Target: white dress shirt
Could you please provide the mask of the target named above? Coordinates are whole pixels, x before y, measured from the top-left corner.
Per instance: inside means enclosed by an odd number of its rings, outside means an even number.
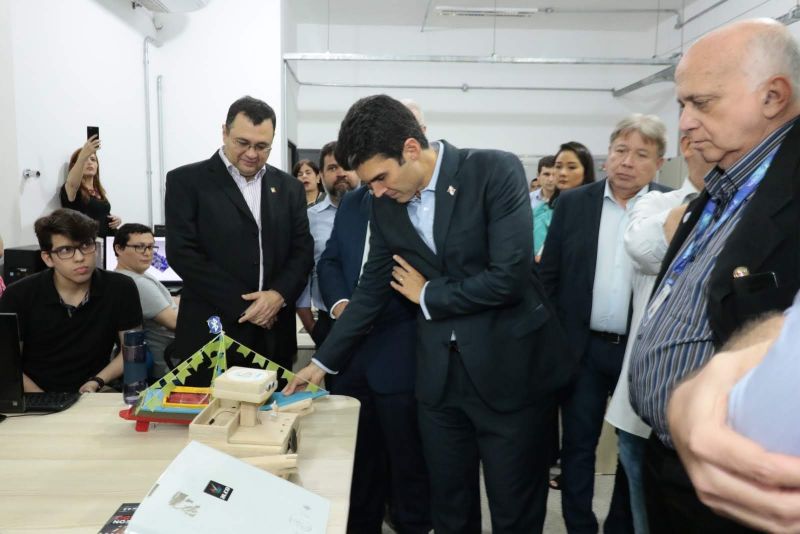
[[[249,180],[241,175],[238,169],[229,161],[224,153],[223,148],[219,148],[219,154],[229,173],[238,187],[258,226],[259,234],[259,274],[258,289],[263,290],[264,262],[263,246],[261,234],[262,227],[261,216],[261,181],[266,171],[266,164]]]
[[[613,426],[629,433],[645,438],[649,437],[651,430],[632,409],[629,398],[629,367],[631,354],[638,332],[640,322],[648,303],[668,245],[664,235],[663,225],[671,209],[689,201],[698,192],[687,178],[680,189],[664,193],[657,191],[652,191],[642,197],[630,213],[628,224],[624,232],[624,244],[633,266],[632,282],[633,294],[633,308],[631,326],[626,349],[618,382],[608,407],[605,418]]]

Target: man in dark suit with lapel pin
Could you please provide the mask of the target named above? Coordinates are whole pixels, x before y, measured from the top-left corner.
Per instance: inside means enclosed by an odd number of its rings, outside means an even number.
[[[545,244],[540,269],[541,279],[557,310],[568,337],[572,352],[580,361],[578,372],[562,398],[562,512],[569,533],[597,533],[598,524],[592,508],[596,451],[608,399],[613,392],[620,374],[627,339],[632,291],[633,265],[624,247],[623,236],[630,212],[637,201],[650,190],[667,191],[664,187],[651,183],[663,163],[666,146],[666,128],[658,116],[634,114],[618,122],[611,135],[606,165],[607,179],[566,192],[559,197]],[[604,532],[625,532],[633,530],[626,481],[619,471]]]
[[[480,532],[479,460],[483,464],[494,533],[542,531],[546,505],[550,435],[555,415],[554,391],[568,380],[574,366],[554,312],[532,270],[532,217],[524,171],[518,157],[501,151],[458,149],[444,141],[429,144],[413,115],[401,103],[383,94],[362,99],[353,105],[342,123],[337,144],[337,160],[354,169],[374,193],[369,256],[353,298],[312,361],[286,389],[291,392],[306,380],[319,384],[326,372],[339,373],[347,364],[353,347],[370,328],[395,291],[419,306],[417,313],[417,365],[416,388],[420,429],[431,481],[433,526],[437,533]]]
[[[168,172],[165,202],[167,251],[170,263],[183,280],[182,304],[177,321],[175,351],[179,358],[186,358],[212,338],[205,321],[212,315],[220,316],[226,334],[288,369],[296,349],[294,303],[304,287],[313,264],[313,240],[310,236],[303,187],[296,179],[266,163],[272,147],[276,121],[275,112],[264,102],[245,95],[231,105],[222,129],[223,146],[207,160],[180,167]],[[252,364],[239,354],[228,354],[228,366]],[[209,383],[209,372],[201,368],[191,377],[200,382]]]

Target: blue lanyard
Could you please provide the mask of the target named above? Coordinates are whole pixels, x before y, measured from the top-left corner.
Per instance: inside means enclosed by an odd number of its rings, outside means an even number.
[[[737,210],[752,194],[763,179],[778,149],[777,147],[768,154],[759,166],[755,169],[746,182],[736,193],[734,197],[728,204],[723,213],[709,230],[717,205],[716,201],[712,197],[708,200],[696,227],[696,231],[693,239],[678,259],[674,262],[673,267],[665,281],[666,285],[673,286],[678,278],[689,264],[693,261],[698,253],[702,251],[716,233],[731,217]]]

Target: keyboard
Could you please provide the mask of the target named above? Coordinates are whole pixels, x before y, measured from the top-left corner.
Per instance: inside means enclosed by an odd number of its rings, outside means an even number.
[[[73,392],[46,392],[42,393],[24,393],[25,412],[59,412],[67,409],[79,399],[81,393]]]

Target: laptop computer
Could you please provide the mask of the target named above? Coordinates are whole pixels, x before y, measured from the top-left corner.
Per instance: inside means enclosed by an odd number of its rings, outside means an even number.
[[[169,264],[166,253],[166,238],[157,234],[154,236],[155,245],[160,248],[154,254],[152,263],[146,272],[150,274],[164,285],[173,295],[179,294],[183,286],[182,280],[180,277]],[[114,236],[109,236],[105,238],[104,251],[105,249],[103,268],[109,271],[115,270],[117,266],[117,258],[113,249]]]
[[[77,392],[67,392],[23,393],[23,386],[20,341],[17,315],[13,313],[0,313],[0,413],[45,412],[54,412],[63,411],[76,402],[81,395]]]

